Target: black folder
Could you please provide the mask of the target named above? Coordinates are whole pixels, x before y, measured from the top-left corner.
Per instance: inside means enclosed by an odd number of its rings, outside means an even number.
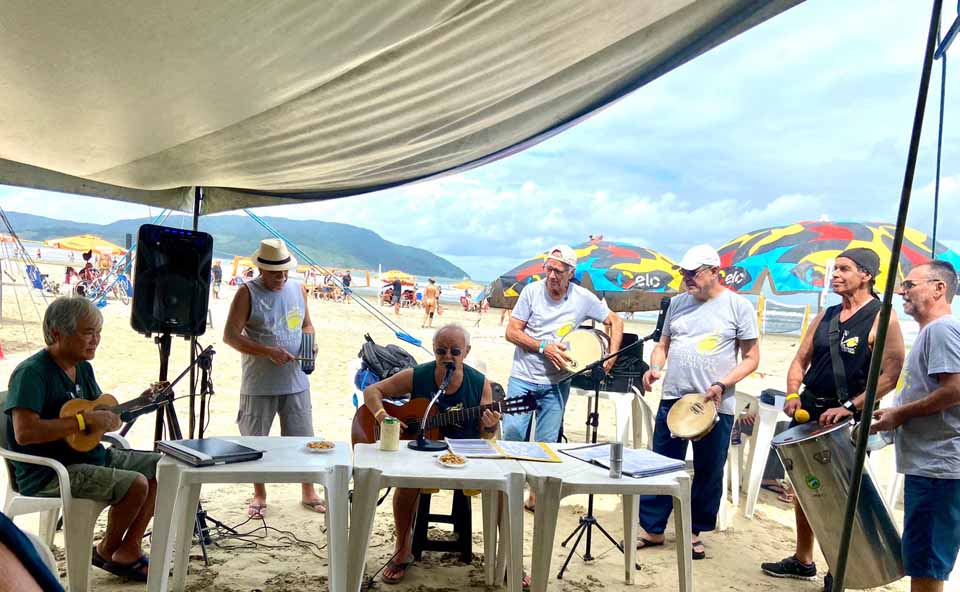
[[[216,438],[200,439],[164,440],[156,442],[156,450],[193,466],[205,466],[241,462],[258,459],[263,456],[263,451],[244,446],[227,440]]]

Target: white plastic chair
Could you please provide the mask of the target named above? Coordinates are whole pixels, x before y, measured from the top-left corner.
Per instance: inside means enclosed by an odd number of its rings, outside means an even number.
[[[634,432],[631,430],[632,416],[632,408],[634,396],[629,393],[624,393],[612,391],[602,391],[598,392],[601,399],[606,399],[612,402],[614,406],[614,417],[616,429],[615,441],[619,442],[628,443],[628,437]],[[576,387],[570,387],[570,394],[591,398],[594,394],[594,390],[587,390]],[[633,445],[635,448],[639,445],[635,439]]]
[[[643,392],[637,386],[630,386],[634,393],[633,399],[631,403],[631,421],[633,433],[633,438],[634,448],[639,448],[644,447],[648,449],[652,449],[653,443],[654,421],[654,413],[649,403],[645,398]]]
[[[86,592],[89,587],[89,572],[96,520],[108,504],[72,497],[68,471],[62,463],[49,458],[14,452],[8,449],[9,436],[7,432],[8,422],[0,418],[0,457],[4,462],[6,480],[2,511],[12,519],[19,515],[40,513],[40,538],[48,547],[52,545],[59,515],[63,512],[63,527],[66,551],[68,588],[72,592]],[[22,495],[14,489],[14,471],[10,460],[49,467],[55,471],[59,480],[61,494],[59,498],[36,497]],[[127,441],[118,434],[106,434],[103,440],[122,448],[129,448]],[[0,395],[0,409],[5,405],[7,393],[3,391]]]

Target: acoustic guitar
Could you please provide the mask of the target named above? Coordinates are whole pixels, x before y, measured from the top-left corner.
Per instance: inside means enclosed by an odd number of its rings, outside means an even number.
[[[471,423],[478,423],[484,411],[488,409],[503,415],[523,413],[538,410],[535,395],[529,394],[521,397],[505,399],[485,405],[439,413],[435,405],[424,425],[425,437],[429,439],[440,439],[441,428],[450,425],[467,425]],[[407,428],[401,428],[401,440],[408,440],[416,438],[430,399],[424,398],[414,398],[403,404],[397,404],[383,400],[383,406],[389,416],[396,418],[405,424]],[[357,409],[352,423],[351,438],[353,446],[359,443],[375,443],[379,438],[380,424],[364,404]]]
[[[122,404],[118,404],[116,398],[109,394],[104,394],[93,400],[79,399],[71,399],[62,406],[59,414],[60,418],[72,418],[87,411],[104,410],[110,411],[120,415],[122,421],[127,422],[138,416],[151,410],[161,397],[165,395],[171,385],[168,381],[154,383],[138,397]],[[88,424],[87,430],[66,437],[65,441],[73,449],[79,452],[88,452],[97,446],[106,430],[92,430]]]

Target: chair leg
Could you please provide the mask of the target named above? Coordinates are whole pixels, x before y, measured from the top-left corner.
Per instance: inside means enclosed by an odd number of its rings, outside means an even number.
[[[75,500],[69,504],[70,508],[64,508],[64,535],[67,563],[67,578],[70,592],[86,592],[89,587],[89,568],[91,564],[91,549],[93,544],[95,524],[105,505],[87,500]]]
[[[429,521],[431,494],[421,492],[419,498],[417,514],[414,523],[414,528],[411,552],[416,561],[421,561],[423,551],[426,545],[427,536],[427,532],[429,525]]]
[[[454,531],[457,537],[461,559],[463,563],[468,564],[472,563],[473,556],[472,551],[472,510],[470,498],[464,494],[462,490],[456,490],[454,493],[452,512],[455,520]]]
[[[60,512],[59,508],[39,513],[39,526],[38,533],[41,539],[48,548],[52,548],[54,541],[58,519],[59,519]]]

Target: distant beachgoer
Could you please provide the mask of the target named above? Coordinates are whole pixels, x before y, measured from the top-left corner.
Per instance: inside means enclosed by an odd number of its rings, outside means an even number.
[[[348,269],[341,278],[341,280],[343,287],[343,302],[347,303],[350,302],[352,292],[351,287],[352,279],[351,274]]]
[[[108,253],[100,254],[98,261],[98,268],[103,274],[108,273],[112,266],[112,258]]]
[[[42,257],[41,250],[38,248],[36,252],[36,259],[41,259]]]
[[[393,292],[392,299],[392,303],[395,309],[395,315],[399,316],[400,312],[401,301],[402,295],[402,281],[398,278],[392,281]]]
[[[212,289],[214,297],[217,299],[219,298],[219,293],[222,281],[223,273],[220,260],[215,260],[211,269],[212,283]]]
[[[421,327],[432,327],[432,323],[438,302],[439,290],[434,279],[430,278],[427,285],[424,289],[423,298],[423,305],[425,316]]]

